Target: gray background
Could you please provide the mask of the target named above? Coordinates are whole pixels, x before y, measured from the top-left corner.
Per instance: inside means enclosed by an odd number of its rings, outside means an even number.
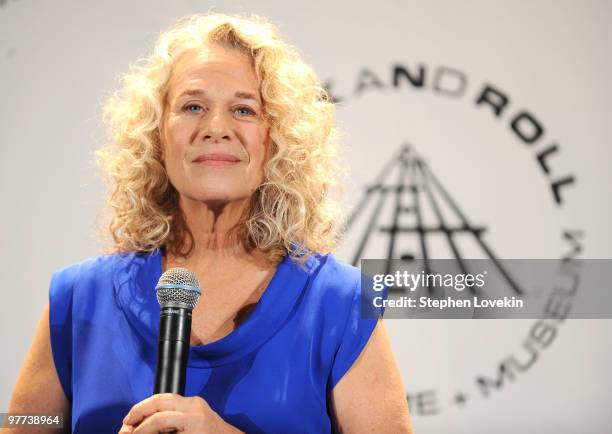
[[[570,248],[560,235],[566,229],[583,231],[583,258],[611,258],[611,237],[610,108],[612,62],[610,58],[612,3],[605,1],[403,1],[351,2],[135,1],[123,2],[7,0],[0,2],[0,196],[2,200],[0,238],[5,276],[1,337],[4,347],[0,377],[0,410],[7,407],[13,385],[47,296],[48,280],[55,269],[101,252],[94,229],[102,207],[104,190],[93,162],[93,151],[103,145],[106,135],[100,123],[100,100],[112,90],[129,63],[150,50],[159,32],[185,14],[208,11],[257,13],[269,18],[327,81],[332,79],[336,93],[348,96],[337,112],[352,173],[346,193],[346,209],[354,205],[367,185],[401,143],[408,140],[417,148],[470,218],[489,227],[486,239],[501,258],[557,258]],[[609,320],[572,320],[559,325],[555,342],[540,351],[535,365],[487,397],[479,395],[473,379],[484,374],[494,377],[499,362],[509,356],[528,357],[521,349],[533,321],[453,321],[387,321],[409,395],[433,392],[436,402],[423,412],[411,401],[416,433],[508,433],[512,432],[601,433],[610,430],[612,331]],[[396,62],[413,68],[422,63],[430,74],[443,66],[461,70],[468,79],[465,95],[455,99],[439,95],[429,81],[423,90],[390,89],[389,67]],[[554,141],[562,148],[554,159],[553,176],[574,173],[577,183],[564,191],[564,205],[555,206],[545,177],[535,162],[535,153]],[[547,127],[544,138],[532,146],[523,145],[509,129],[509,119],[522,108],[530,111]],[[475,107],[474,97],[485,83],[492,83],[511,95],[510,107],[501,119],[495,119],[489,110]],[[384,88],[353,95],[360,69],[369,68],[384,81]],[[338,255],[349,260],[360,232],[353,227]],[[373,237],[367,255],[378,258],[385,238]],[[463,407],[452,403],[452,395],[460,389],[470,396]],[[482,252],[465,242],[465,255],[479,258]],[[437,257],[448,257],[448,252],[433,249]],[[402,248],[412,249],[409,239]]]

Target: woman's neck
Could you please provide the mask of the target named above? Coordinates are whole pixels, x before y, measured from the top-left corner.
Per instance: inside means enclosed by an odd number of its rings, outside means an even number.
[[[187,255],[181,256],[166,252],[165,261],[175,264],[189,264],[207,268],[221,262],[251,262],[266,263],[265,254],[257,250],[253,251],[248,251],[237,230],[244,221],[246,217],[249,204],[248,200],[237,201],[220,204],[199,202],[181,197],[179,203],[184,217],[184,221],[192,236],[193,244]]]

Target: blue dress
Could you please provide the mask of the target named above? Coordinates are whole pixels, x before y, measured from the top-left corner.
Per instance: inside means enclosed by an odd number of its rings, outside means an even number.
[[[248,433],[326,433],[333,429],[328,411],[330,392],[352,365],[366,344],[376,324],[376,319],[363,319],[360,309],[360,271],[339,261],[332,255],[313,255],[303,267],[286,257],[280,264],[261,299],[245,321],[227,336],[209,344],[190,347],[185,396],[201,396],[227,422]],[[152,395],[155,372],[159,308],[154,288],[162,272],[160,249],[150,253],[118,254],[93,258],[58,271],[53,275],[50,287],[50,326],[52,353],[61,385],[72,407],[72,433],[115,433],[121,428],[121,421],[134,404]],[[207,303],[204,295],[199,303]]]

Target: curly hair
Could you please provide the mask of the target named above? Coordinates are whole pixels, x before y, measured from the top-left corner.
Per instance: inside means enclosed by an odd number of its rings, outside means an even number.
[[[237,233],[247,249],[261,249],[274,262],[288,254],[302,262],[315,252],[328,253],[336,247],[342,230],[338,217],[340,208],[332,193],[338,191],[340,177],[345,174],[337,160],[337,132],[333,125],[335,108],[311,67],[305,64],[295,49],[280,39],[274,26],[258,16],[245,17],[216,14],[188,16],[160,35],[152,54],[135,62],[123,76],[121,88],[106,100],[102,116],[110,131],[111,141],[97,152],[98,161],[110,185],[107,204],[113,212],[109,226],[114,243],[113,251],[151,251],[160,247],[184,256],[194,248],[194,240],[178,204],[178,193],[170,182],[161,158],[162,150],[160,130],[168,87],[174,64],[182,53],[201,49],[208,44],[215,44],[247,54],[251,59],[259,81],[265,117],[270,126],[271,152],[264,169],[264,180],[252,196],[248,213],[244,218]]]

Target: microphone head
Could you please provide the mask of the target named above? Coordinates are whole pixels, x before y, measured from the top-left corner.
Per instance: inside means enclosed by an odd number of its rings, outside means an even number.
[[[161,307],[179,307],[193,309],[197,303],[201,294],[199,286],[199,281],[194,273],[184,268],[175,267],[177,268],[171,268],[164,272],[160,278],[156,287],[157,299]]]

